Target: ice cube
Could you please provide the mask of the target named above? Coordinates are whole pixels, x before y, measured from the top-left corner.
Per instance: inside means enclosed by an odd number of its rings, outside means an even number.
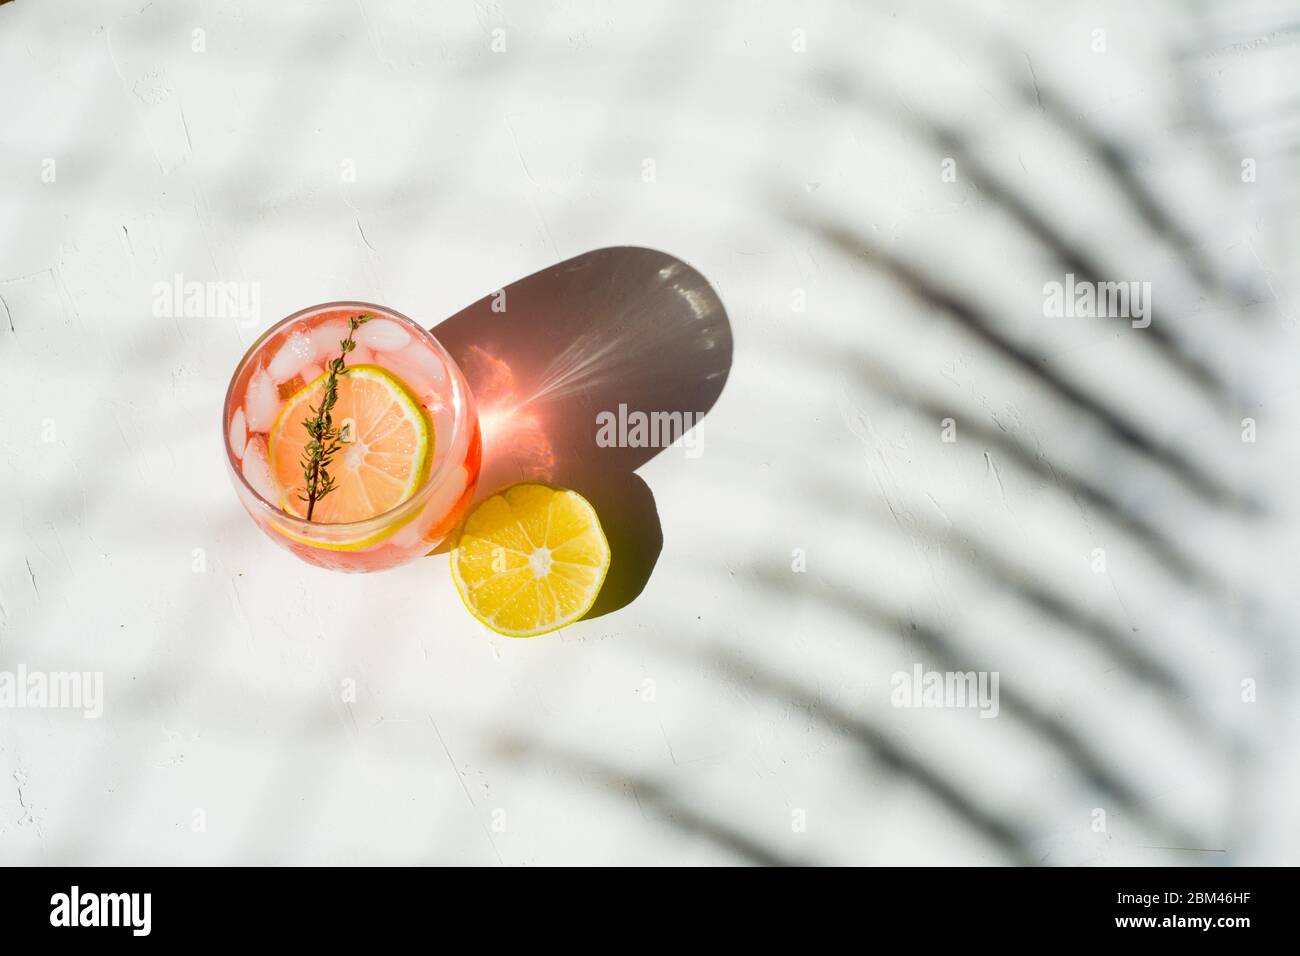
[[[312,339],[304,332],[300,330],[292,332],[267,366],[267,370],[276,384],[287,381],[297,376],[300,370],[306,366],[314,357]]]
[[[345,367],[353,367],[358,365],[375,363],[375,357],[373,352],[369,348],[359,345],[347,354],[345,361]]]
[[[373,319],[360,326],[354,335],[357,343],[376,351],[395,351],[406,347],[411,339],[410,333],[396,322],[384,319]]]
[[[237,458],[242,458],[247,440],[247,430],[245,414],[242,408],[238,408],[232,416],[229,429],[229,439],[231,448]]]
[[[340,319],[324,323],[313,330],[310,335],[312,347],[312,360],[324,364],[333,358],[338,356],[340,352],[339,343],[348,337],[348,324]]]
[[[251,377],[246,393],[245,406],[247,427],[249,431],[266,433],[274,422],[279,402],[278,389],[272,377],[265,369],[261,369]]]
[[[403,527],[389,539],[390,543],[401,549],[410,547],[420,540],[431,527],[438,515],[426,506],[420,514]]]
[[[377,362],[401,378],[422,401],[428,396],[433,394],[444,379],[442,365],[437,357],[419,343],[415,343],[396,352],[384,352],[376,357]]]
[[[389,541],[400,548],[408,548],[423,538],[430,547],[436,544],[431,535],[436,525],[443,523],[451,510],[463,493],[468,483],[468,472],[464,466],[459,466],[447,479],[445,483],[433,493],[420,515],[400,530]]]
[[[259,435],[254,435],[249,440],[243,454],[242,475],[251,488],[270,504],[277,505],[280,497],[270,466],[265,439]]]
[[[459,499],[467,487],[469,478],[468,471],[465,466],[461,465],[449,476],[444,484],[432,495],[427,507],[439,515],[444,516],[449,512]]]
[[[324,369],[318,365],[310,365],[302,370],[301,373],[304,385],[309,384],[324,374]]]
[[[452,434],[452,416],[451,411],[439,403],[439,407],[434,408],[426,405],[432,419],[434,434],[435,448],[438,452],[446,453]]]
[[[441,359],[423,343],[414,342],[397,353],[408,359],[433,386],[440,386],[445,378],[445,371]]]

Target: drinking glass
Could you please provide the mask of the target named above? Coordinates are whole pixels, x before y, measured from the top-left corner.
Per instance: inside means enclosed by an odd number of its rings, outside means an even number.
[[[399,312],[370,303],[346,301],[321,304],[296,312],[271,327],[252,344],[231,377],[223,408],[223,432],[227,464],[240,503],[269,538],[303,560],[322,567],[349,572],[369,572],[395,567],[430,552],[456,529],[472,499],[481,464],[481,439],[474,401],[462,372],[430,331]],[[268,455],[268,435],[287,400],[327,371],[327,363],[340,354],[340,341],[348,336],[348,318],[361,315],[373,316],[353,333],[357,347],[345,357],[346,366],[377,365],[403,382],[419,404],[431,428],[431,458],[425,480],[410,497],[388,511],[363,520],[341,523],[308,521],[283,509],[286,491],[277,485]],[[331,469],[341,467],[341,454]]]

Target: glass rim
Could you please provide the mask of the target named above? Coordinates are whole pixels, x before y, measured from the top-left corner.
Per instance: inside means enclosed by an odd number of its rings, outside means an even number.
[[[223,404],[222,437],[227,465],[237,482],[251,495],[251,499],[267,518],[301,535],[323,540],[334,538],[349,539],[383,530],[393,523],[414,515],[459,464],[455,456],[445,455],[437,468],[433,469],[413,495],[394,508],[374,516],[350,522],[328,523],[310,521],[292,514],[265,499],[246,480],[230,442],[229,423],[234,411],[232,404],[235,384],[266,341],[287,325],[323,311],[344,311],[373,312],[384,318],[396,321],[425,342],[443,359],[453,394],[452,415],[454,436],[464,426],[465,414],[472,414],[472,398],[458,365],[432,332],[402,313],[389,307],[357,300],[339,300],[313,305],[299,310],[271,325],[254,340],[235,367],[230,379]]]

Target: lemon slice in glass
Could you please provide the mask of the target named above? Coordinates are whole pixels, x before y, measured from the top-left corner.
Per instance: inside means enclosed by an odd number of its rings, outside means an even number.
[[[338,377],[337,398],[331,414],[335,424],[346,427],[346,437],[328,470],[336,486],[315,505],[311,521],[332,524],[361,521],[389,511],[410,498],[419,489],[428,474],[434,443],[433,428],[414,396],[401,380],[378,366],[357,365]],[[272,473],[283,496],[280,505],[285,511],[305,518],[303,454],[310,437],[303,425],[323,399],[325,374],[289,397],[273,424],[269,438],[269,454]],[[358,542],[318,546],[349,549],[367,546],[395,531],[396,525],[377,536],[372,535]]]

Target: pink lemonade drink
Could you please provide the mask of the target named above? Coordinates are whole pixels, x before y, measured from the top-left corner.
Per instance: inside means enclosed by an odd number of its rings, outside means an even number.
[[[391,568],[427,554],[455,530],[470,504],[480,470],[481,442],[474,402],[461,371],[430,332],[400,313],[364,302],[334,302],[305,309],[279,322],[254,342],[232,375],[223,410],[223,432],[232,481],[243,507],[272,539],[309,563],[341,571],[366,572]],[[347,372],[336,376],[340,442],[328,471],[338,486],[308,508],[302,459],[304,443],[310,439],[301,421],[321,406],[331,362],[342,356]],[[364,316],[366,320],[350,332],[349,320]],[[340,343],[351,336],[355,347],[343,352]]]

